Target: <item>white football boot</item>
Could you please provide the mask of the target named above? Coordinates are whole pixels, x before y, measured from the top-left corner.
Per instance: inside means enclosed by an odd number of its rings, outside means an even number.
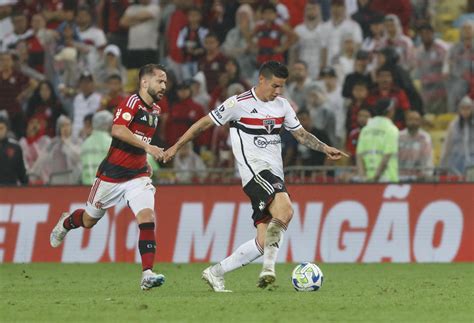
[[[152,271],[149,269],[142,272],[142,277],[140,286],[142,290],[149,290],[152,288],[158,287],[164,284],[165,280],[165,276],[161,274],[157,274]]]
[[[223,276],[213,274],[211,268],[214,266],[211,266],[207,268],[202,272],[202,279],[216,292],[233,292],[230,290],[226,290],[225,287],[225,281]]]
[[[68,230],[64,228],[63,223],[66,218],[70,215],[68,212],[64,212],[60,217],[57,223],[51,232],[50,237],[50,245],[54,248],[58,247],[63,241],[65,237],[68,232]]]

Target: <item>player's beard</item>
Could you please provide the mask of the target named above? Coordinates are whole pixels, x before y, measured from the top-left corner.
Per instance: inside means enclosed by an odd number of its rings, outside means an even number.
[[[162,97],[158,96],[158,92],[151,89],[148,89],[147,92],[152,98],[155,102],[159,101],[161,98]]]

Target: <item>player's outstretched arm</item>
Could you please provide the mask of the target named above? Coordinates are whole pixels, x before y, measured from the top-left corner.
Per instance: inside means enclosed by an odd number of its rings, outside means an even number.
[[[210,117],[206,115],[193,124],[179,139],[174,145],[165,151],[163,161],[165,163],[171,160],[176,154],[178,150],[188,142],[192,140],[196,137],[201,133],[209,128],[215,124]]]
[[[164,152],[163,153],[163,148],[157,147],[158,146],[151,145],[135,136],[126,126],[114,124],[112,127],[111,133],[112,137],[119,139],[133,146],[144,149],[147,153],[151,155],[157,160],[162,160]]]
[[[319,151],[325,153],[329,159],[334,160],[338,160],[342,157],[349,157],[349,155],[333,147],[327,145],[321,141],[315,136],[304,129],[304,128],[300,128],[292,132],[292,134],[299,143],[304,145],[313,150]]]

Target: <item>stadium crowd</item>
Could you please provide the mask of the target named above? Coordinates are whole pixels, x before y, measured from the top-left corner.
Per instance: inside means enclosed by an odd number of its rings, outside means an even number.
[[[161,147],[169,147],[195,122],[230,96],[247,90],[256,82],[259,64],[270,59],[286,63],[291,71],[284,94],[291,103],[304,127],[325,142],[348,151],[353,157],[341,166],[356,165],[359,144],[371,152],[370,142],[359,143],[359,135],[373,117],[382,115],[377,108],[382,99],[390,99],[393,110],[386,124],[400,129],[391,145],[400,169],[411,169],[410,178],[421,179],[431,175],[435,166],[449,169],[464,175],[474,164],[474,24],[472,1],[383,0],[179,0],[169,1],[137,0],[0,0],[0,184],[12,185],[63,184],[92,184],[97,167],[107,153],[111,141],[110,130],[116,105],[136,88],[138,68],[147,63],[161,63],[168,68],[168,94],[159,104],[162,110],[159,127],[152,142]],[[216,127],[198,138],[178,154],[167,174],[171,181],[186,182],[206,177],[206,168],[234,168],[227,127]],[[297,143],[290,134],[282,132],[282,153],[285,166],[332,166],[324,156]],[[148,160],[154,170],[164,166]]]

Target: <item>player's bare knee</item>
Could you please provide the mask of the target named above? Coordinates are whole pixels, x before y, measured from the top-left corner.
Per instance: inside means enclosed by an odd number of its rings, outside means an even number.
[[[291,220],[293,216],[294,211],[292,205],[288,203],[286,203],[282,205],[281,206],[277,213],[273,216],[276,218],[284,222],[285,223],[289,223]]]
[[[137,215],[137,219],[138,223],[144,223],[155,222],[155,218],[154,211],[151,209],[142,209]]]
[[[98,221],[98,219],[95,219],[89,216],[85,216],[84,214],[83,219],[83,224],[84,228],[88,228],[88,229],[93,227]]]

